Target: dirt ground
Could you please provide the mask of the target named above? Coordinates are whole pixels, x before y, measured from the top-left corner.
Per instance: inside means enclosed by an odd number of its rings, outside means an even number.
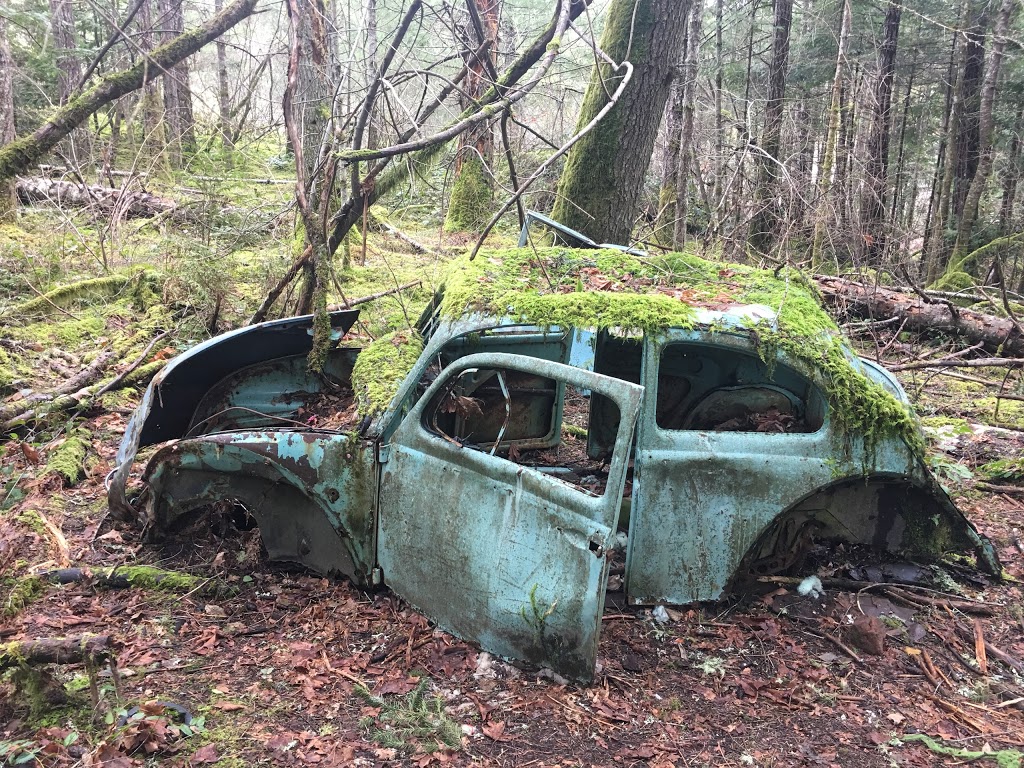
[[[956,490],[959,505],[995,544],[1008,578],[997,585],[954,563],[927,589],[893,586],[890,572],[851,571],[861,553],[835,551],[819,555],[817,572],[827,586],[822,596],[800,596],[793,582],[775,582],[735,602],[677,608],[658,618],[609,594],[599,651],[600,672],[590,688],[565,683],[549,672],[514,668],[440,631],[385,590],[369,595],[346,584],[270,566],[261,558],[257,533],[225,513],[158,547],[142,543],[138,530],[114,527],[106,511],[103,486],[130,410],[123,408],[85,414],[97,460],[77,485],[40,472],[45,456],[9,441],[1,458],[24,498],[6,501],[0,516],[0,572],[4,580],[0,641],[109,635],[121,685],[104,664],[96,671],[98,706],[92,704],[86,667],[79,664],[50,665],[34,698],[9,679],[0,685],[0,763],[50,766],[221,765],[768,766],[831,766],[1019,765],[1024,743],[1024,543],[1024,494],[978,491],[970,474],[986,435],[964,438],[943,461],[965,467]],[[95,578],[23,592],[24,576],[70,565],[90,569],[142,563],[197,576],[197,581],[111,589]],[[829,587],[850,576],[867,577],[862,589]],[[1012,457],[1023,443],[1010,439],[997,455]]]

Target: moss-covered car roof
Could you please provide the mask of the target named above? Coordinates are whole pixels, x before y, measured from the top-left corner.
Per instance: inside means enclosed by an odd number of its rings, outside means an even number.
[[[772,310],[771,316],[747,315],[739,323],[754,333],[761,356],[770,362],[778,350],[815,372],[830,402],[834,421],[871,442],[884,435],[902,436],[918,453],[923,448],[916,420],[907,406],[856,368],[854,356],[835,323],[823,308],[814,287],[797,271],[787,267],[773,272],[743,265],[715,262],[680,253],[641,256],[613,249],[522,248],[481,252],[474,261],[465,256],[452,262],[444,280],[438,315],[452,321],[475,313],[543,326],[601,329],[613,328],[650,333],[671,328],[716,330],[713,317],[745,305],[762,305]],[[422,349],[422,342],[414,333],[404,332],[377,340],[361,354],[352,378],[363,412],[377,413],[385,409]]]

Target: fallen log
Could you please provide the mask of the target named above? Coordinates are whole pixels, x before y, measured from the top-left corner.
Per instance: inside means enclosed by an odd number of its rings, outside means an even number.
[[[43,638],[34,640],[14,641],[0,645],[0,670],[27,664],[61,664],[89,662],[109,658],[112,652],[110,648],[110,637],[106,635],[85,635],[78,637],[56,638]]]
[[[939,332],[955,332],[974,344],[979,343],[991,351],[999,350],[1007,357],[1024,357],[1024,334],[1015,320],[956,307],[946,300],[926,301],[918,296],[905,294],[895,290],[830,276],[816,276],[816,282],[825,300],[838,312],[868,319],[887,319],[898,316],[903,322],[902,329],[929,334]]]
[[[118,213],[128,218],[151,217],[162,214],[176,214],[180,207],[177,202],[142,191],[112,188],[98,185],[85,185],[65,180],[42,177],[19,177],[15,183],[15,190],[20,202],[27,205],[43,203],[53,204],[60,207],[88,208],[108,216]]]
[[[105,370],[112,362],[117,354],[112,348],[100,353],[91,364],[61,385],[47,393],[35,393],[0,407],[0,420],[9,420],[20,412],[24,412],[40,404],[53,401],[87,387],[99,379]]]

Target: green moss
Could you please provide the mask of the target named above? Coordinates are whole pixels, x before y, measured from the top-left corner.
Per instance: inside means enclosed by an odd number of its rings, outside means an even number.
[[[42,518],[36,510],[32,509],[26,509],[15,516],[18,521],[38,535],[43,536],[47,535],[47,530]]]
[[[11,390],[13,385],[16,380],[16,376],[14,363],[6,351],[0,347],[0,395],[5,394]]]
[[[921,456],[925,447],[915,418],[904,404],[852,366],[849,346],[820,303],[815,289],[797,272],[786,268],[778,274],[740,265],[725,265],[685,254],[641,257],[615,250],[547,249],[515,249],[485,253],[472,262],[466,256],[451,264],[440,313],[452,318],[474,311],[512,317],[533,324],[602,329],[611,328],[652,333],[672,327],[693,328],[697,321],[696,307],[721,308],[728,305],[762,304],[776,311],[777,322],[750,321],[748,327],[767,363],[773,361],[776,349],[805,364],[807,371],[818,379],[829,399],[833,421],[856,434],[863,434],[869,446],[885,433],[901,437]]]
[[[168,592],[189,592],[198,588],[204,583],[205,579],[174,571],[169,571],[146,565],[133,565],[107,569],[93,569],[93,575],[110,580],[121,579],[127,582],[131,587]]]
[[[56,474],[61,476],[69,486],[76,484],[85,474],[85,461],[91,442],[91,433],[84,429],[76,429],[69,433],[65,440],[51,452],[44,470],[43,475]]]
[[[491,215],[493,194],[485,168],[478,156],[474,155],[463,163],[460,172],[453,185],[444,226],[445,232],[460,232],[480,229]]]
[[[3,603],[0,607],[0,615],[9,618],[14,617],[43,593],[45,586],[42,580],[34,575],[20,578],[10,578],[0,580],[0,593],[3,597]]]
[[[85,299],[96,300],[117,296],[131,283],[137,280],[139,285],[145,283],[145,272],[137,275],[118,274],[85,280],[58,287],[40,296],[10,308],[3,316],[8,319],[17,319],[49,315],[58,312],[58,308],[65,308]]]
[[[412,368],[423,350],[422,339],[415,332],[406,330],[393,332],[378,339],[361,351],[353,368],[352,381],[360,413],[367,415],[376,415],[385,409],[394,397],[402,381]]]

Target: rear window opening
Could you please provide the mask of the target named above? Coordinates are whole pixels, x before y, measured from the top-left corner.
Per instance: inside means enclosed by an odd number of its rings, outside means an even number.
[[[770,366],[758,357],[729,348],[687,343],[668,344],[663,350],[659,361],[656,408],[656,423],[661,429],[677,431],[740,432],[770,434],[810,433],[821,429],[825,416],[825,401],[817,387],[792,368],[778,363]]]

